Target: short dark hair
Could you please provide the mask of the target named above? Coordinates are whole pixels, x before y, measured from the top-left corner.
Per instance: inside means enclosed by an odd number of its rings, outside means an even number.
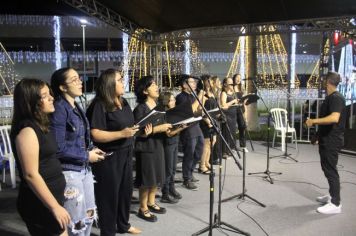
[[[63,92],[60,90],[60,86],[66,84],[65,82],[67,78],[67,75],[68,71],[74,69],[69,67],[65,67],[60,69],[59,69],[54,72],[51,77],[51,87],[55,98],[56,100],[59,96],[63,96]]]
[[[183,86],[183,84],[190,78],[192,78],[192,76],[187,74],[182,74],[181,76],[180,74],[179,80],[179,84],[182,88]]]
[[[96,94],[95,99],[97,99],[104,103],[105,108],[106,110],[111,112],[115,110],[116,108],[115,100],[117,96],[116,93],[116,83],[115,78],[117,73],[121,73],[118,70],[110,68],[102,72],[98,79],[97,80],[95,86],[95,90]]]
[[[15,86],[14,93],[14,101],[12,122],[12,126],[15,127],[15,130],[19,128],[21,121],[25,120],[29,120],[33,121],[38,124],[42,131],[47,132],[49,131],[49,121],[48,114],[44,113],[41,108],[42,103],[41,98],[40,90],[46,86],[50,87],[47,83],[43,81],[38,79],[28,78],[24,78]]]
[[[333,86],[337,87],[341,80],[341,78],[339,74],[335,72],[330,71],[332,72],[328,72],[326,76],[326,78],[327,82],[333,85]]]
[[[135,83],[134,91],[137,99],[137,103],[143,103],[146,101],[147,97],[147,96],[144,92],[147,88],[151,86],[154,81],[154,80],[153,76],[149,75],[147,76],[145,76],[138,80],[136,84]]]

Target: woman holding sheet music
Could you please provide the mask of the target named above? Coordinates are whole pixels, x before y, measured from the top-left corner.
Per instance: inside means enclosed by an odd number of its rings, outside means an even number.
[[[165,182],[162,188],[162,193],[161,202],[168,203],[177,203],[182,197],[180,193],[176,191],[174,179],[175,177],[178,154],[179,134],[183,129],[187,127],[187,125],[178,125],[180,126],[167,130],[165,139],[163,140],[164,144],[165,167],[166,175]],[[176,100],[172,93],[167,91],[160,94],[158,101],[159,105],[166,111],[174,108]]]
[[[200,126],[203,134],[204,140],[204,146],[199,168],[197,172],[204,174],[209,174],[210,172],[211,166],[209,162],[211,152],[211,148],[215,145],[216,139],[216,134],[213,135],[213,138],[211,143],[210,135],[212,134],[213,130],[212,128],[213,126],[210,121],[206,116],[200,123]],[[202,78],[204,86],[205,96],[207,99],[205,102],[204,106],[207,111],[217,108],[216,100],[213,92],[211,79],[209,75],[203,75]]]
[[[165,173],[164,152],[163,143],[164,133],[173,126],[169,124],[152,124],[147,126],[146,127],[143,133],[136,138],[135,148],[136,166],[136,183],[139,188],[139,195],[140,207],[138,211],[138,217],[150,222],[155,222],[158,218],[152,213],[162,214],[166,213],[166,209],[158,205],[155,200],[155,195],[157,191],[157,186],[165,184]],[[136,122],[142,120],[149,112],[157,106],[156,101],[159,96],[159,89],[152,76],[146,76],[137,81],[135,88],[135,92],[138,104],[134,110],[134,115]]]
[[[240,147],[241,148],[245,149],[245,152],[248,151],[246,147],[246,143],[245,132],[247,127],[246,124],[244,116],[245,109],[244,104],[239,105],[236,110],[237,114],[237,121],[239,133],[239,137]],[[234,85],[234,91],[237,99],[241,99],[243,97],[244,93],[243,89],[242,91],[241,77],[239,74],[235,74],[233,77]]]
[[[221,93],[220,99],[221,107],[224,111],[224,113],[226,117],[226,121],[222,128],[222,130],[223,134],[231,149],[235,149],[235,142],[237,127],[237,113],[236,111],[238,103],[238,99],[235,97],[234,90],[234,86],[232,78],[225,78],[223,81],[223,90]],[[223,153],[225,154],[222,156],[226,158],[229,154],[225,146],[223,146]]]
[[[133,113],[127,101],[122,97],[124,93],[124,84],[120,72],[113,69],[108,69],[101,74],[96,83],[96,95],[93,101],[90,105],[87,111],[87,115],[91,128],[91,133],[95,145],[108,154],[104,160],[93,164],[93,172],[96,180],[95,189],[95,194],[99,216],[101,235],[109,235],[114,236],[116,232],[137,234],[142,231],[131,226],[129,222],[130,206],[133,186],[132,169],[133,144],[134,140],[133,137],[139,129],[134,124],[134,118]]]

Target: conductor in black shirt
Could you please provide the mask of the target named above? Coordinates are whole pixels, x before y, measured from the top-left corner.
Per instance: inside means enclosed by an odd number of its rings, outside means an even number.
[[[319,125],[318,137],[317,141],[319,144],[319,152],[321,160],[321,166],[329,184],[329,195],[319,197],[315,200],[326,205],[317,208],[317,212],[324,214],[334,214],[341,213],[340,192],[340,184],[339,175],[337,170],[338,154],[339,151],[343,145],[344,137],[344,132],[346,115],[345,110],[345,99],[336,89],[340,81],[340,75],[334,72],[329,72],[326,77],[326,87],[327,95],[321,107],[320,114],[320,118],[312,119],[307,119],[306,124],[309,128],[314,125]]]

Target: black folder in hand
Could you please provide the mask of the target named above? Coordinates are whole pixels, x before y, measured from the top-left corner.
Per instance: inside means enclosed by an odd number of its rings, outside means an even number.
[[[156,109],[153,109],[144,117],[138,122],[135,124],[137,125],[141,128],[146,126],[146,125],[151,123],[154,126],[159,124],[164,123],[164,118],[165,112],[154,110]]]
[[[257,102],[257,101],[260,97],[254,93],[250,93],[251,94],[244,95],[240,100],[243,104],[244,102],[246,106],[247,105]]]

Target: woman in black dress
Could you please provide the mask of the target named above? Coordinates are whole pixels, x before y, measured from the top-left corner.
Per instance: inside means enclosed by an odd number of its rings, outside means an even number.
[[[245,109],[245,105],[242,103],[240,103],[236,110],[237,114],[237,121],[239,133],[239,136],[240,148],[245,149],[245,152],[248,152],[248,149],[246,147],[246,139],[245,134],[247,126],[245,120],[244,115]],[[244,93],[241,82],[241,77],[239,74],[235,74],[233,77],[234,85],[234,91],[237,99],[241,99],[243,97]]]
[[[212,147],[214,147],[216,140],[216,134],[213,135],[213,139],[211,143],[210,136],[213,131],[212,126],[213,128],[213,126],[208,118],[204,118],[200,123],[200,126],[203,133],[204,139],[204,147],[198,171],[203,174],[209,174],[211,166],[209,162],[210,158],[211,152]],[[208,75],[202,77],[204,85],[205,96],[207,99],[205,102],[204,106],[207,111],[217,108],[217,103],[213,92],[212,85],[212,81],[210,76]]]
[[[170,124],[152,125],[145,128],[144,134],[136,138],[135,148],[136,166],[136,183],[139,188],[139,194],[140,208],[138,212],[138,217],[151,222],[157,221],[157,217],[152,213],[164,214],[166,209],[156,204],[155,197],[157,190],[157,186],[163,185],[165,181],[165,170],[164,155],[163,140],[164,134],[161,134],[172,127]],[[135,86],[135,92],[138,104],[134,110],[134,114],[136,122],[140,121],[143,118],[153,109],[157,106],[156,101],[159,96],[159,90],[152,76],[147,76],[140,79]]]
[[[136,234],[142,232],[129,224],[130,207],[133,185],[132,168],[133,146],[133,137],[138,130],[134,123],[134,117],[131,109],[127,101],[123,97],[124,91],[124,83],[120,73],[113,69],[108,69],[101,74],[96,83],[96,95],[93,101],[90,105],[87,111],[87,115],[91,128],[91,134],[95,145],[108,154],[104,160],[93,164],[92,167],[96,182],[94,190],[98,210],[101,236],[108,235],[113,236],[117,233],[129,233]]]
[[[21,217],[25,222],[29,232],[31,235],[42,236],[67,235],[66,227],[70,222],[70,216],[67,211],[63,208],[65,181],[62,171],[60,162],[56,157],[57,146],[54,135],[49,130],[49,121],[48,114],[54,112],[53,99],[48,86],[45,82],[35,79],[23,79],[16,85],[14,93],[14,112],[10,137],[21,180],[17,202],[17,208]]]
[[[231,149],[235,149],[235,141],[237,129],[237,112],[236,112],[238,101],[235,96],[233,88],[233,82],[232,78],[225,78],[223,81],[223,91],[221,92],[220,99],[221,107],[224,111],[225,117],[226,117],[226,121],[222,128],[222,130],[224,137],[228,143]],[[223,147],[223,151],[224,155],[223,157],[229,155],[228,151],[224,145]]]

